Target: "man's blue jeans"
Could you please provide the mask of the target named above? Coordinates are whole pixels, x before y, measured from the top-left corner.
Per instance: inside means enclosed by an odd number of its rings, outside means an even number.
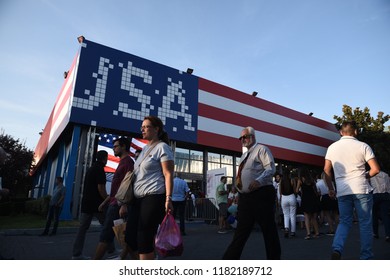
[[[353,222],[353,212],[355,208],[357,213],[360,231],[360,240],[361,244],[360,255],[360,259],[373,259],[372,246],[373,235],[372,224],[372,218],[373,198],[373,194],[355,194],[351,195],[347,195],[338,197],[339,215],[339,224],[336,231],[332,246],[333,251],[339,251],[342,255],[345,243]]]

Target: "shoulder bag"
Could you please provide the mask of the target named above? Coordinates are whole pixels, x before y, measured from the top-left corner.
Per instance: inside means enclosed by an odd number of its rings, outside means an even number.
[[[136,177],[134,169],[133,171],[128,171],[121,182],[120,186],[115,196],[115,197],[119,203],[120,204],[131,204],[134,198],[134,192],[133,188]],[[157,143],[152,146],[149,149],[143,157],[139,164],[140,166],[142,162],[149,154],[156,145]]]

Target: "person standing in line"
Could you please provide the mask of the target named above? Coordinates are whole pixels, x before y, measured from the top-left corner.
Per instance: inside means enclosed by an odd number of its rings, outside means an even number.
[[[56,234],[59,222],[59,217],[61,213],[66,193],[66,188],[63,184],[63,178],[59,176],[55,178],[56,182],[56,186],[53,192],[49,205],[49,209],[45,228],[42,234],[40,235],[43,236],[48,235],[52,220],[54,219],[54,223],[52,231],[50,234],[51,236]]]
[[[390,242],[390,183],[390,179],[388,174],[382,171],[380,171],[376,176],[370,179],[371,186],[374,188],[373,193],[373,234],[374,238],[379,238],[379,218],[381,218],[384,226],[385,234],[385,238],[386,242]]]
[[[239,194],[235,186],[233,185],[232,185],[228,186],[229,193],[228,196],[228,203],[227,205],[228,209],[228,213],[232,214],[232,215],[236,216],[237,213],[238,199]]]
[[[275,173],[275,164],[273,156],[269,148],[256,142],[255,130],[251,127],[247,127],[242,130],[239,139],[243,147],[247,148],[247,151],[242,155],[236,179],[236,185],[239,192],[238,215],[237,219],[238,223],[232,241],[223,255],[223,259],[240,259],[244,247],[251,233],[253,227],[256,221],[260,225],[263,235],[266,251],[267,259],[280,259],[281,255],[281,247],[277,227],[274,219],[276,194],[273,184],[273,176]]]
[[[143,138],[149,141],[147,145],[143,149],[135,164],[136,179],[134,185],[134,192],[135,200],[131,203],[126,226],[126,231],[125,240],[128,246],[133,252],[138,254],[140,260],[153,260],[155,257],[154,239],[159,225],[166,214],[173,211],[172,200],[173,185],[174,159],[173,151],[169,145],[169,140],[168,135],[160,118],[153,116],[146,116],[142,123],[141,130]],[[122,205],[120,209],[120,216],[126,215],[127,210],[127,205]]]
[[[320,236],[319,232],[319,228],[317,219],[320,208],[320,203],[315,180],[312,174],[309,170],[305,168],[300,172],[300,178],[297,183],[297,191],[301,192],[301,207],[304,214],[305,219],[305,223],[306,233],[305,240],[309,240],[313,238],[317,238]],[[314,232],[314,236],[311,235],[311,227],[313,227]]]
[[[325,221],[327,222],[329,227],[329,232],[328,230],[327,235],[333,236],[335,232],[335,228],[338,220],[338,211],[337,200],[334,198],[330,198],[329,195],[329,189],[326,183],[325,177],[325,173],[323,171],[322,173],[319,180],[317,180],[316,185],[318,191],[320,195],[320,210],[323,218],[322,219],[323,223]],[[332,188],[334,188],[334,185],[332,185]]]
[[[279,225],[282,230],[286,229],[285,228],[284,223],[284,216],[281,204],[280,184],[281,182],[282,175],[278,173],[277,172],[274,176],[274,179],[273,184],[275,189],[276,195],[275,217],[275,219],[278,227]]]
[[[121,137],[114,141],[113,146],[114,155],[120,158],[120,161],[112,179],[111,190],[110,192],[108,205],[102,230],[99,238],[99,242],[96,249],[95,255],[94,259],[102,259],[108,248],[108,245],[114,242],[115,234],[112,227],[114,226],[114,220],[119,219],[119,206],[115,196],[118,190],[121,183],[127,172],[133,171],[134,167],[134,163],[129,154],[130,152],[130,142],[126,137]]]
[[[279,190],[280,192],[282,211],[283,209],[284,223],[285,228],[284,231],[284,237],[287,238],[291,235],[291,237],[294,237],[296,233],[296,218],[297,202],[295,194],[296,192],[295,185],[295,181],[291,178],[289,170],[286,169],[281,177]]]
[[[193,219],[191,218],[197,217],[196,201],[196,197],[194,193],[190,191],[188,199],[190,208],[189,212],[191,216],[190,217],[191,222]]]
[[[339,223],[333,241],[331,259],[341,259],[348,234],[352,226],[354,207],[358,216],[360,232],[360,259],[373,259],[372,244],[373,232],[372,225],[373,189],[368,180],[379,173],[380,167],[370,146],[356,138],[358,134],[358,128],[355,121],[344,121],[340,130],[341,138],[337,141],[329,146],[325,158],[324,171],[326,175],[325,177],[329,190],[329,195],[332,199],[337,195],[339,211]],[[334,172],[337,194],[332,185],[332,168]],[[370,170],[366,171],[366,162],[369,166]]]
[[[118,260],[122,260],[126,259],[129,254],[134,259],[138,259],[138,255],[135,254],[137,253],[133,253],[126,243],[125,247],[120,254],[120,256],[114,259]],[[134,159],[133,157],[134,162],[134,164],[140,155],[142,151],[142,149],[137,149],[134,153]],[[129,205],[127,208],[127,215],[131,209]]]
[[[227,178],[226,176],[222,176],[220,180],[221,183],[216,187],[216,203],[218,204],[219,210],[219,218],[218,220],[219,224],[219,228],[218,233],[223,234],[223,233],[227,233],[227,227],[226,223],[227,215],[228,192],[226,189]]]
[[[176,172],[173,182],[174,186],[173,187],[172,199],[173,211],[173,215],[176,220],[177,214],[179,217],[180,230],[182,235],[186,235],[185,228],[185,215],[186,199],[190,190],[186,181],[180,178]]]
[[[88,170],[87,170],[84,181],[82,203],[81,202],[80,224],[73,246],[73,251],[72,260],[86,260],[91,258],[89,257],[82,255],[86,234],[91,224],[93,218],[96,217],[102,225],[104,222],[105,212],[106,206],[110,198],[106,191],[106,176],[104,168],[107,163],[108,157],[107,151],[102,150],[97,152],[96,156],[96,160]]]

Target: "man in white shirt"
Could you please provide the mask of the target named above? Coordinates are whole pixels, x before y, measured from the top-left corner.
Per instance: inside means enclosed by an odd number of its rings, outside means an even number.
[[[372,246],[372,213],[373,201],[372,188],[368,179],[379,173],[380,169],[379,165],[372,150],[369,145],[356,139],[358,132],[358,127],[354,121],[345,121],[340,129],[341,139],[330,145],[326,153],[324,171],[326,175],[325,177],[329,190],[329,195],[331,198],[336,196],[336,192],[332,185],[332,169],[333,169],[336,183],[338,204],[339,208],[339,223],[334,238],[332,246],[332,259],[340,259],[343,252],[345,242],[352,225],[354,207],[356,210],[359,221],[361,246],[360,253],[360,259],[373,259]],[[365,168],[366,163],[369,165],[370,169],[367,173]]]

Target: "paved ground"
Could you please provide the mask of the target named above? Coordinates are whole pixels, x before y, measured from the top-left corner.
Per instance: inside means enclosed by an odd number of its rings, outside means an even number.
[[[0,232],[0,253],[4,259],[27,260],[67,260],[71,259],[72,244],[75,237],[76,228],[59,228],[57,236],[51,236],[40,237],[38,236],[42,229],[30,230],[9,230]],[[231,241],[233,235],[233,231],[223,234],[217,234],[217,225],[210,225],[200,221],[198,222],[191,222],[186,224],[187,235],[183,237],[184,243],[184,251],[183,256],[169,259],[196,260],[220,260],[225,249]],[[282,259],[287,260],[329,260],[331,251],[331,245],[333,237],[325,235],[320,236],[318,239],[304,240],[305,232],[303,229],[297,229],[297,236],[294,238],[285,239],[280,230],[280,237],[282,249]],[[250,260],[259,259],[265,259],[265,251],[261,232],[255,229],[252,233],[250,238],[243,252],[242,259]],[[355,260],[359,258],[359,238],[358,225],[353,225],[342,259]],[[383,227],[380,227],[381,239],[374,239],[373,249],[376,260],[386,260],[390,259],[390,243],[384,241]],[[84,254],[92,257],[99,237],[100,227],[95,225],[90,230],[87,236],[85,247]],[[328,228],[324,227],[320,230],[326,232]]]

